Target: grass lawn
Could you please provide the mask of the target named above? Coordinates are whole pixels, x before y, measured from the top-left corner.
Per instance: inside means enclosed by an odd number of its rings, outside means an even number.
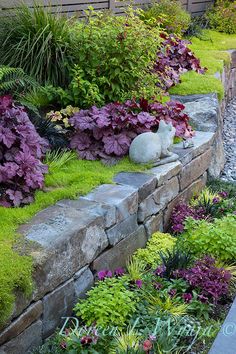
[[[20,241],[20,237],[17,233],[17,229],[19,225],[24,223],[31,219],[36,213],[64,198],[75,198],[80,195],[85,195],[97,186],[106,183],[112,183],[113,176],[120,171],[138,171],[145,170],[147,166],[136,165],[129,162],[128,158],[123,159],[116,165],[111,167],[105,166],[100,161],[91,161],[79,160],[75,157],[62,166],[51,166],[45,181],[45,191],[37,191],[35,195],[35,201],[31,204],[22,208],[8,208],[0,207],[0,324],[4,322],[10,314],[12,310],[14,302],[14,290],[18,289],[23,290],[26,294],[30,294],[32,287],[32,258],[26,255],[20,255],[11,247]]]
[[[188,72],[182,75],[182,82],[171,89],[169,93],[183,95],[194,94],[217,93],[219,98],[222,99],[224,95],[224,89],[220,80],[213,75],[216,73],[220,73],[223,71],[223,67],[230,64],[230,54],[225,51],[236,48],[236,35],[230,35],[224,34],[210,30],[204,30],[200,38],[194,37],[190,39],[192,43],[190,46],[193,51],[201,61],[201,65],[208,68],[208,69],[205,75],[201,75],[194,72]]]

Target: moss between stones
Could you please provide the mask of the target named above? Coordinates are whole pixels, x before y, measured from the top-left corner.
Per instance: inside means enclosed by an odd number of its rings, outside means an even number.
[[[49,171],[50,173],[46,176],[45,187],[45,191],[37,191],[35,195],[35,201],[30,205],[20,208],[6,208],[0,207],[0,326],[5,322],[12,312],[15,298],[14,293],[17,289],[23,290],[26,295],[31,293],[32,287],[32,258],[26,255],[21,255],[13,249],[13,245],[19,242],[20,237],[17,233],[17,227],[31,219],[36,213],[45,208],[56,203],[60,199],[68,198],[72,199],[80,195],[85,195],[97,186],[106,183],[112,183],[113,176],[120,171],[140,171],[144,170],[148,167],[133,164],[126,158],[122,160],[116,165],[111,167],[105,166],[100,161],[84,161],[74,158],[61,168]]]
[[[224,66],[229,66],[230,62],[230,54],[225,50],[236,49],[236,35],[229,35],[220,33],[210,30],[205,30],[200,38],[194,37],[190,39],[192,43],[190,46],[196,56],[200,58],[202,66],[207,67],[208,71],[205,75],[201,75],[194,72],[189,72],[182,75],[182,82],[170,90],[170,94],[176,94],[183,95],[194,94],[217,93],[219,98],[222,99],[224,95],[224,90],[223,85],[219,79],[214,76],[215,73],[222,73]]]

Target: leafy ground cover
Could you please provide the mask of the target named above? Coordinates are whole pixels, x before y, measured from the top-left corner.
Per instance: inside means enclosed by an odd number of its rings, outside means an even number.
[[[203,30],[201,36],[190,38],[191,43],[190,47],[200,60],[202,66],[208,69],[205,75],[200,75],[194,72],[190,72],[184,73],[181,77],[182,82],[176,86],[170,89],[170,93],[183,95],[192,94],[201,94],[217,92],[219,98],[222,99],[224,94],[223,86],[219,79],[215,77],[215,73],[222,73],[224,66],[228,66],[230,63],[230,54],[224,51],[236,48],[236,34],[231,35],[210,30]]]
[[[54,354],[68,353],[73,354],[77,353],[142,354],[180,353],[191,352],[204,353],[208,351],[216,335],[232,301],[236,291],[235,277],[236,273],[235,258],[236,246],[232,241],[236,232],[235,199],[235,186],[213,180],[210,187],[192,198],[187,208],[183,209],[178,205],[171,216],[174,223],[179,222],[178,213],[186,215],[182,230],[173,229],[176,236],[159,232],[154,233],[144,249],[138,249],[128,262],[125,269],[119,268],[113,271],[105,269],[98,272],[96,285],[87,293],[86,299],[80,299],[73,310],[78,319],[79,326],[72,321],[53,339],[34,352],[34,354],[45,354],[53,350]],[[212,236],[220,233],[223,237],[209,242],[210,235],[208,231],[212,226],[213,230]],[[200,207],[201,213],[195,221],[192,217]],[[185,239],[192,244],[186,249]],[[218,211],[224,207],[223,217]],[[203,239],[208,247],[202,247]],[[192,214],[188,213],[191,208]]]
[[[38,212],[64,198],[75,198],[80,195],[85,195],[98,185],[106,183],[112,183],[112,179],[115,174],[121,171],[143,171],[146,167],[133,164],[126,157],[114,166],[105,166],[99,161],[92,161],[78,160],[74,153],[70,153],[71,157],[69,157],[67,162],[63,163],[58,160],[45,161],[49,164],[49,172],[45,179],[45,189],[36,191],[34,202],[22,208],[8,208],[0,207],[0,300],[0,325],[4,322],[11,313],[14,300],[14,292],[17,288],[23,291],[28,295],[33,287],[31,275],[32,269],[32,261],[30,257],[20,255],[12,249],[12,246],[21,241],[17,235],[17,228],[22,224],[28,221]]]

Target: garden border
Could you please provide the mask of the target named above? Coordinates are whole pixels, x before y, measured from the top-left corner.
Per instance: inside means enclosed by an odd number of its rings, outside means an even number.
[[[218,154],[223,152],[223,146],[219,143],[222,133],[222,115],[227,99],[235,95],[236,72],[234,60],[230,71],[226,68],[221,77],[225,87],[226,96],[220,107],[215,95],[205,95],[189,96],[184,98],[186,104],[199,128],[204,130],[204,124],[211,124],[210,132],[198,132],[194,139],[195,147],[188,149],[182,149],[182,143],[175,145],[175,151],[180,155],[180,161],[153,168],[145,173],[119,173],[113,180],[118,184],[108,185],[102,185],[85,197],[81,197],[76,200],[64,200],[40,212],[27,224],[22,226],[20,230],[31,248],[31,253],[35,261],[34,280],[36,285],[35,290],[30,299],[18,294],[13,314],[7,325],[0,334],[0,354],[23,354],[42,343],[61,324],[61,317],[71,314],[72,309],[77,298],[84,295],[87,290],[92,286],[96,272],[102,268],[108,268],[112,269],[124,265],[128,257],[138,248],[144,247],[146,242],[153,232],[167,229],[171,212],[174,207],[181,199],[188,200],[194,192],[199,192],[205,185],[208,171],[211,175],[219,173],[223,163],[223,158],[218,162]],[[204,112],[204,103],[206,108]]]

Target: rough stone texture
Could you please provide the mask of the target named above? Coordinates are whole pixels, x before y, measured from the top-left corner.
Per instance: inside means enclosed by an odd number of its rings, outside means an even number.
[[[85,294],[93,285],[94,281],[94,277],[89,267],[87,266],[86,266],[75,274],[74,278],[75,282],[74,281],[75,293],[75,301],[79,298],[83,298]]]
[[[91,193],[87,195],[84,199],[91,200],[99,203],[111,205],[116,207],[117,213],[117,223],[127,218],[127,214],[131,215],[137,212],[138,200],[138,190],[130,186],[118,185],[113,185],[105,184],[97,188]]]
[[[181,193],[170,203],[168,205],[164,212],[164,231],[168,230],[171,215],[172,211],[177,204],[181,201],[188,201],[195,194],[199,194],[200,191],[205,187],[207,180],[207,174],[206,172],[203,176],[194,182],[189,186]]]
[[[215,134],[211,132],[201,132],[197,131],[195,136],[193,138],[194,146],[191,148],[183,149],[183,143],[181,143],[175,144],[174,151],[180,156],[180,160],[183,166],[184,166],[190,162],[196,157],[202,154],[206,151],[213,145],[214,139]]]
[[[131,234],[132,232],[138,228],[137,219],[137,214],[132,214],[134,215],[131,215],[126,219],[117,224],[111,228],[107,230],[107,234],[110,245],[114,245],[124,238]]]
[[[19,335],[15,338],[11,340],[4,345],[0,348],[0,354],[29,354],[32,348],[39,347],[42,343],[42,322],[39,320],[26,329]]]
[[[235,299],[227,316],[210,350],[208,354],[235,354],[236,350],[236,299]]]
[[[175,162],[168,163],[168,164],[155,167],[150,170],[155,176],[156,177],[158,182],[158,186],[160,186],[165,182],[171,178],[177,175],[180,171],[182,166],[180,162],[179,161],[175,161]]]
[[[213,132],[217,131],[218,127],[219,118],[220,112],[219,106],[218,99],[216,94],[205,94],[203,95],[177,96],[173,97],[185,104],[185,112],[189,115],[190,119],[190,123],[196,130],[200,131],[209,132]]]
[[[67,280],[77,271],[87,264],[88,264],[108,246],[108,240],[105,232],[103,229],[103,221],[102,217],[90,214],[88,212],[54,206],[40,213],[27,225],[20,230],[25,234],[26,239],[37,242],[41,247],[32,253],[35,263],[34,279],[36,284],[36,290],[34,293],[34,299],[38,299],[48,292],[53,290],[60,284]]]
[[[155,190],[157,183],[157,177],[151,174],[134,172],[133,173],[125,172],[121,172],[116,175],[114,179],[114,182],[124,185],[128,185],[136,189],[138,189],[139,202],[143,201],[143,200]]]
[[[85,199],[81,197],[76,200],[61,200],[61,201],[57,203],[57,205],[70,208],[73,208],[77,210],[80,210],[88,212],[91,214],[101,216],[104,218],[104,225],[105,229],[110,227],[116,223],[116,208],[113,206],[108,205],[104,204],[100,204],[96,202]]]
[[[210,164],[212,156],[212,150],[211,148],[203,154],[194,159],[194,160],[185,166],[184,167],[180,174],[179,181],[180,179],[180,186],[182,192],[186,187],[187,187],[195,180],[199,177],[204,174],[205,170],[206,171]]]
[[[166,182],[166,184],[160,187],[152,194],[141,203],[140,202],[138,213],[138,220],[139,222],[143,222],[146,218],[156,214],[164,208],[170,201],[176,197],[179,191],[179,186],[178,179],[179,178],[175,177]]]
[[[126,238],[121,241],[112,248],[106,251],[97,258],[93,263],[93,269],[97,272],[103,269],[109,269],[114,270],[117,268],[125,265],[130,255],[134,253],[136,249],[140,248],[144,248],[147,241],[147,237],[144,226],[139,226],[139,228],[134,232]]]
[[[3,331],[0,334],[0,345],[16,337],[34,322],[39,319],[41,315],[43,310],[42,301],[37,301],[39,302],[34,303],[13,322]]]
[[[153,233],[157,231],[163,231],[163,214],[161,211],[159,214],[152,216],[145,220],[144,224],[148,237],[149,239]]]
[[[46,338],[51,335],[54,331],[62,322],[62,316],[66,316],[71,314],[73,308],[75,296],[75,289],[73,280],[69,280],[69,281],[65,283],[49,294],[43,298],[43,338]]]

